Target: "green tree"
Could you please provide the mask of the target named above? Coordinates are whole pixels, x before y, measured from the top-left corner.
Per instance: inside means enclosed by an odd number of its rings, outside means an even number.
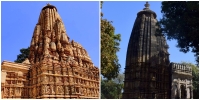
[[[193,64],[191,63],[183,62],[181,63],[192,67],[192,73],[193,79],[192,77],[193,85],[193,98],[195,99],[199,99],[199,68]]]
[[[120,48],[119,47],[120,43],[119,43],[121,40],[121,35],[119,34],[115,34],[115,29],[112,24],[112,21],[108,21],[108,20],[102,18],[103,17],[103,13],[101,13],[101,73],[104,77],[110,80],[111,79],[117,77],[118,74],[120,69],[120,65],[118,61],[118,57],[116,53],[118,52]],[[102,8],[102,3],[104,2],[101,2],[101,6]]]
[[[101,79],[101,99],[120,99],[122,96],[122,91],[121,91],[123,87],[123,84],[118,84],[116,83],[112,80],[103,79],[102,81]]]
[[[178,41],[177,47],[180,48],[180,51],[186,53],[191,50],[189,49],[191,48],[193,53],[195,53],[195,55],[197,63],[198,63],[199,55],[199,1],[177,1],[171,2],[164,1],[163,3],[162,1],[161,11],[163,15],[162,19],[160,20],[158,24],[162,27],[161,28],[159,31],[164,34],[167,38],[168,40],[172,40],[174,39]]]
[[[124,80],[124,74],[119,73],[117,77],[114,79],[113,80],[117,85],[117,94],[118,92],[117,96],[118,94],[118,99],[121,99],[122,97],[122,92],[124,84],[123,82]]]
[[[28,59],[29,54],[29,50],[30,52],[29,48],[30,50],[29,46],[28,48],[24,48],[20,49],[21,54],[17,55],[17,59],[13,62],[22,63],[27,57]]]
[[[116,78],[111,80],[105,79],[105,78],[101,80],[101,98],[104,99],[121,99],[122,97],[122,92],[123,88],[124,84],[123,86],[124,75],[120,73],[119,73],[117,77]]]

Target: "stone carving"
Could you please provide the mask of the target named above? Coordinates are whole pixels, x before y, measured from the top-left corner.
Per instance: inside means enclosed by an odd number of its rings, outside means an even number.
[[[50,92],[51,94],[55,94],[54,87],[53,85],[50,85]]]
[[[46,98],[57,98],[56,94],[59,95],[59,98],[69,98],[73,93],[73,97],[80,98],[99,98],[99,95],[93,96],[87,96],[87,90],[94,88],[99,88],[99,69],[94,66],[88,54],[84,48],[78,43],[73,40],[70,43],[70,38],[67,36],[65,27],[59,15],[55,6],[49,4],[43,8],[40,14],[38,22],[35,27],[30,45],[30,53],[28,58],[22,64],[14,63],[10,62],[7,64],[2,63],[2,70],[8,71],[8,73],[5,77],[5,81],[6,87],[2,85],[2,88],[4,88],[3,95],[2,97],[8,98],[8,96],[14,98],[34,98],[32,99],[39,98],[37,99]],[[10,69],[17,73],[21,70],[20,74],[17,75],[9,73]],[[10,76],[14,75],[16,80],[10,81]],[[92,84],[88,84],[90,80],[94,82]],[[82,86],[82,88],[78,88],[77,86]],[[18,86],[14,88],[10,86]],[[79,96],[84,94],[86,96]],[[81,79],[84,82],[80,82]],[[97,85],[93,85],[95,82]],[[85,90],[85,92],[80,92]],[[97,95],[99,92],[97,90]],[[84,68],[82,67],[84,64]],[[89,73],[90,75],[88,79]]]
[[[9,92],[9,89],[7,88],[5,88],[4,92],[4,96],[8,96]]]
[[[49,82],[54,82],[54,77],[53,76],[49,76]]]
[[[50,94],[50,86],[46,85],[45,86],[45,94]]]
[[[14,94],[14,89],[12,88],[10,88],[10,94],[8,95],[13,96]]]
[[[45,83],[47,83],[49,81],[49,77],[47,76],[43,76],[43,80],[41,80]]]
[[[56,83],[62,83],[62,78],[60,77],[56,77]]]
[[[28,59],[27,57],[25,60],[26,61],[21,62],[24,64],[30,64],[29,60]]]
[[[65,94],[69,94],[69,90],[68,86],[65,86]]]
[[[64,93],[63,86],[57,86],[56,93],[59,94],[63,94]]]

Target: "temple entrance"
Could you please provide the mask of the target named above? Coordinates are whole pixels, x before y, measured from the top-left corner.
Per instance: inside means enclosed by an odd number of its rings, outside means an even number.
[[[186,89],[184,85],[181,85],[180,90],[181,88],[181,99],[186,99],[187,95],[186,93]]]

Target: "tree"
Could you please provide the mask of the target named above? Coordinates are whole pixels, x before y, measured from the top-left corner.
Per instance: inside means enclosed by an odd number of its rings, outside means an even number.
[[[198,63],[199,55],[199,1],[185,1],[177,2],[179,1],[170,2],[164,1],[163,3],[162,1],[161,11],[163,15],[162,19],[157,23],[161,26],[161,29],[159,31],[164,34],[167,38],[169,40],[173,40],[173,39],[177,40],[178,44],[177,47],[180,48],[180,51],[186,53],[191,50],[189,49],[191,48],[193,53],[195,53],[195,55],[197,63]]]
[[[30,49],[29,51],[29,49],[31,48],[27,47],[29,48],[24,48],[20,49],[21,54],[17,55],[17,59],[13,62],[19,63],[22,63],[27,57],[28,59]]]
[[[108,20],[102,18],[103,17],[103,13],[101,13],[101,73],[104,77],[110,80],[111,79],[117,77],[118,74],[120,69],[120,66],[117,54],[116,54],[119,50],[120,49],[119,47],[120,43],[119,42],[121,41],[121,37],[120,34],[115,34],[115,29],[112,25],[112,21],[108,21]],[[104,2],[101,2],[101,6],[102,8],[102,3]]]
[[[193,64],[191,63],[183,62],[181,63],[192,67],[192,73],[193,79],[192,77],[193,85],[192,83],[193,87],[193,99],[199,99],[199,68]]]
[[[119,73],[117,77],[117,78],[111,80],[103,79],[101,81],[101,99],[120,99],[122,98],[122,94],[123,84],[124,75]]]
[[[124,74],[119,73],[117,77],[114,79],[113,80],[117,85],[117,94],[118,92],[117,96],[118,94],[118,99],[121,99],[122,97],[122,92],[124,84],[123,82],[124,80]]]
[[[101,99],[117,99],[117,84],[113,82],[115,81],[112,80],[102,79],[101,82]]]

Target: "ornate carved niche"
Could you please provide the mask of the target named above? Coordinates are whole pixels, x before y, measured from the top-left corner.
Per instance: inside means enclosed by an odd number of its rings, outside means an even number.
[[[15,92],[14,94],[14,88],[10,88],[10,92],[9,96],[11,97],[14,96]]]
[[[75,93],[75,90],[74,86],[71,86],[71,92],[72,94]]]
[[[41,88],[41,94],[44,95],[45,95],[46,91],[44,90],[46,89],[45,85],[42,85]]]
[[[63,82],[66,84],[70,83],[69,82],[69,78],[67,77],[63,77]]]
[[[49,82],[54,82],[54,76],[49,76]]]
[[[74,82],[72,77],[70,77],[69,80],[70,83],[73,83]]]
[[[15,95],[17,96],[21,96],[20,87],[16,87],[18,88],[15,88]]]
[[[65,87],[65,94],[69,94],[69,88],[66,84]]]
[[[82,88],[82,91],[83,95],[87,96],[86,95],[86,88]]]
[[[5,95],[7,97],[9,94],[9,88],[5,87],[4,93],[4,97]]]
[[[49,81],[49,76],[44,75],[44,76],[41,77],[43,82],[44,83],[48,83]]]
[[[64,94],[64,91],[63,86],[56,86],[56,94]]]
[[[56,83],[62,83],[62,77],[56,77]]]
[[[50,85],[50,94],[55,94],[54,85]]]
[[[50,94],[51,90],[50,92],[51,88],[50,90],[50,85],[44,85],[46,86],[45,89],[45,94]]]

